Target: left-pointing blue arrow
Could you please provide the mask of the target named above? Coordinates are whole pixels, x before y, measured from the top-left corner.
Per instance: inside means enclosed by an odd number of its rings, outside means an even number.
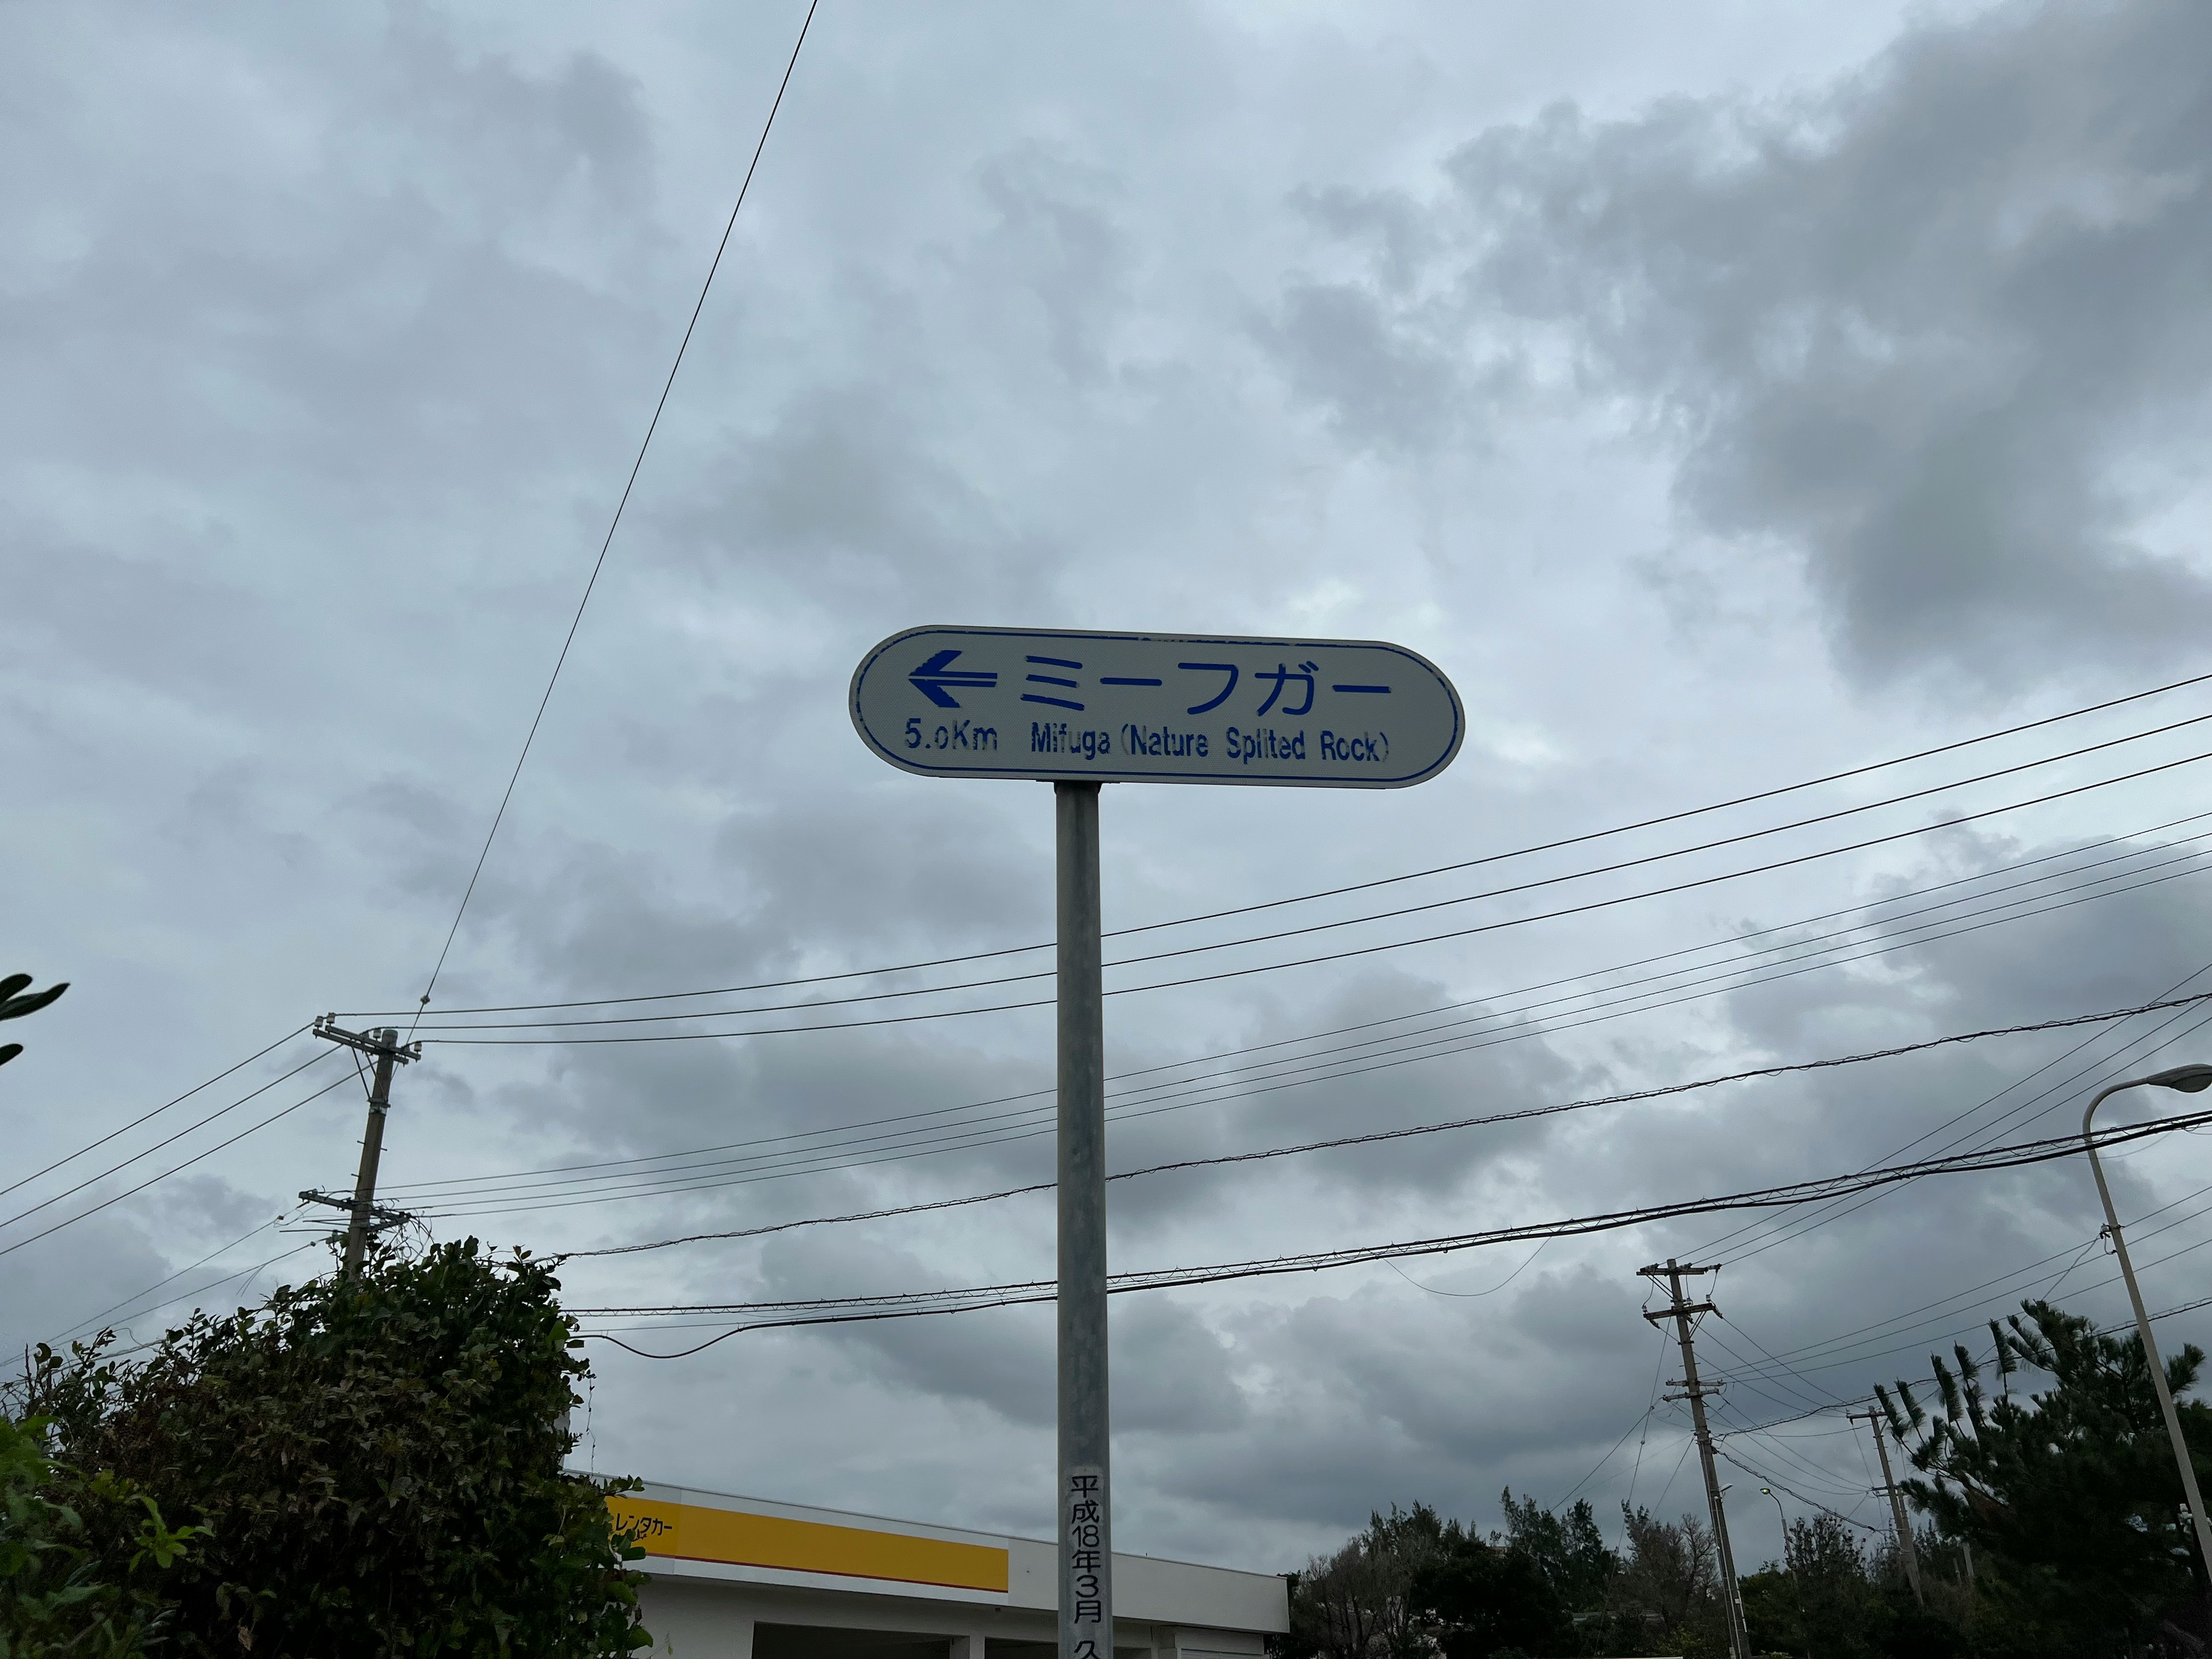
[[[944,649],[933,655],[908,676],[912,684],[939,708],[956,708],[961,706],[950,693],[951,688],[995,689],[999,677],[995,671],[964,671],[950,669],[951,663],[962,653],[958,649]]]

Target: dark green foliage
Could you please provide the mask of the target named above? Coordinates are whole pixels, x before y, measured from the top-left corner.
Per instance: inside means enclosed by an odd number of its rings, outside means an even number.
[[[1602,1608],[1607,1585],[1620,1568],[1617,1558],[1602,1540],[1590,1503],[1578,1499],[1564,1518],[1540,1507],[1532,1498],[1516,1500],[1509,1487],[1502,1494],[1508,1546],[1531,1559],[1561,1605],[1571,1613],[1589,1613]]]
[[[1686,1514],[1677,1522],[1661,1522],[1643,1509],[1623,1505],[1624,1530],[1628,1547],[1620,1571],[1608,1585],[1607,1601],[1614,1620],[1611,1644],[1614,1652],[1705,1653],[1726,1651],[1726,1620],[1719,1601],[1717,1554],[1710,1529]]]
[[[1655,1655],[1725,1659],[1729,1643],[1712,1534],[1692,1516],[1662,1522],[1645,1510],[1623,1508],[1625,1553],[1607,1547],[1586,1503],[1557,1516],[1508,1491],[1502,1499],[1507,1529],[1486,1539],[1423,1504],[1371,1516],[1369,1528],[1292,1579],[1291,1638],[1279,1650],[1285,1659],[1580,1659]],[[1888,1540],[1869,1538],[1832,1514],[1792,1522],[1785,1539],[1786,1562],[1747,1575],[1741,1583],[1755,1652],[1823,1659],[2054,1659],[2057,1650],[2005,1645],[1988,1611],[1970,1618],[1963,1547],[1926,1529],[1919,1540],[1929,1606],[1917,1606]]]
[[[1525,1552],[1467,1538],[1462,1547],[1437,1559],[1417,1574],[1413,1585],[1414,1602],[1446,1659],[1488,1659],[1510,1653],[1551,1654],[1571,1650],[1574,1633],[1567,1612],[1540,1565]]]
[[[1332,1659],[1410,1659],[1430,1651],[1412,1596],[1416,1578],[1443,1556],[1463,1546],[1467,1536],[1456,1521],[1446,1522],[1428,1505],[1418,1504],[1408,1512],[1394,1505],[1389,1516],[1373,1514],[1368,1528],[1329,1557],[1316,1559],[1293,1580],[1288,1654]]]
[[[207,1531],[166,1575],[174,1613],[167,1654],[282,1659],[386,1659],[390,1656],[602,1659],[648,1643],[636,1626],[635,1548],[616,1534],[605,1500],[612,1484],[564,1474],[572,1379],[584,1373],[548,1265],[524,1257],[497,1262],[472,1241],[435,1248],[416,1262],[376,1257],[356,1284],[326,1281],[279,1291],[261,1310],[193,1319],[138,1364],[117,1364],[94,1346],[64,1359],[41,1349],[24,1388],[30,1407],[54,1420],[55,1456]],[[118,1583],[132,1552],[119,1502],[83,1516],[100,1575]]]
[[[1997,1342],[1992,1401],[1984,1379],[1990,1366],[1961,1346],[1932,1362],[1929,1382],[1877,1390],[1912,1468],[1902,1488],[1925,1522],[1914,1540],[1924,1606],[1913,1593],[1886,1527],[1877,1533],[1829,1511],[1789,1525],[1783,1562],[1746,1575],[1740,1583],[1754,1652],[1805,1659],[2203,1659],[2212,1613],[2163,1420],[2138,1340],[2109,1335],[2044,1302],[2028,1302],[2021,1315],[1990,1326]],[[1586,1504],[1558,1516],[1505,1492],[1506,1532],[1483,1539],[1425,1505],[1373,1516],[1368,1529],[1294,1579],[1289,1659],[1499,1659],[1667,1654],[1718,1658],[1728,1650],[1713,1538],[1694,1516],[1668,1522],[1624,1507],[1621,1552],[1607,1549]],[[2197,1382],[2205,1356],[2189,1346],[2165,1364],[2202,1484],[2212,1486],[2212,1408],[2182,1398]],[[2022,1392],[2025,1371],[2051,1379],[2041,1392]]]
[[[1903,1385],[1883,1403],[1921,1474],[1903,1486],[1946,1536],[1973,1549],[1983,1605],[2007,1652],[2094,1655],[2138,1651],[2203,1584],[2178,1473],[2139,1339],[2101,1334],[2087,1321],[2039,1301],[1992,1330],[1999,1342],[2000,1398],[1988,1400],[1973,1357],[1958,1348],[1955,1368],[1936,1362],[1942,1416],[1930,1416]],[[2201,1483],[2212,1481],[2212,1411],[2198,1402],[2178,1402]],[[2193,1385],[2205,1356],[2191,1345],[2166,1362],[2166,1382],[2178,1397]],[[2055,1386],[2022,1399],[2013,1394],[2008,1381],[2022,1364],[2051,1375]]]
[[[1929,1588],[1930,1612],[1918,1608],[1887,1539],[1875,1547],[1835,1514],[1820,1514],[1790,1523],[1784,1540],[1785,1560],[1742,1577],[1741,1587],[1754,1649],[1814,1656],[1814,1659],[1944,1659],[1969,1651],[1963,1632],[1965,1595],[1947,1579],[1954,1553],[1936,1547],[1932,1532],[1923,1540],[1923,1577]]]
[[[69,988],[67,982],[60,982],[40,992],[24,994],[32,980],[31,975],[20,973],[0,977],[0,1020],[14,1019],[35,1012],[54,1002]],[[4,1064],[21,1053],[24,1046],[19,1042],[0,1043],[0,1064]]]
[[[1796,1641],[1785,1644],[1803,1650],[1808,1644],[1826,1659],[1859,1659],[1884,1651],[1879,1639],[1890,1600],[1880,1577],[1859,1534],[1834,1515],[1818,1514],[1796,1521],[1789,1528],[1784,1541],[1785,1566],[1796,1621]]]
[[[1580,1504],[1563,1522],[1505,1494],[1510,1534],[1486,1540],[1424,1504],[1372,1516],[1367,1529],[1293,1578],[1289,1656],[1344,1659],[1508,1659],[1516,1655],[1571,1654],[1579,1650],[1571,1597],[1580,1595],[1592,1607],[1601,1604],[1610,1561],[1587,1504]]]
[[[35,1417],[18,1423],[0,1417],[0,1659],[68,1654],[94,1659],[137,1659],[158,1649],[169,1612],[160,1587],[164,1575],[182,1559],[202,1533],[196,1527],[167,1528],[156,1504],[105,1473],[88,1482],[50,1463],[44,1450],[48,1423]],[[137,1528],[127,1559],[118,1566],[98,1560],[82,1510],[86,1500],[136,1516]]]

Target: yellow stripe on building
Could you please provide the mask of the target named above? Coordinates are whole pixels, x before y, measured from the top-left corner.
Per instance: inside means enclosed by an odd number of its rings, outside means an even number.
[[[625,1496],[608,1500],[618,1526],[632,1532],[651,1556],[1001,1592],[1009,1587],[1009,1555],[1004,1548]]]

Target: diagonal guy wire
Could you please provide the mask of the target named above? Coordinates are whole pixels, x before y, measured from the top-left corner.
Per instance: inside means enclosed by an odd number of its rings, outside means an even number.
[[[758,166],[820,0],[811,0],[717,249],[586,583],[448,933],[414,1015],[416,1022],[428,1004],[538,731],[662,415]]]

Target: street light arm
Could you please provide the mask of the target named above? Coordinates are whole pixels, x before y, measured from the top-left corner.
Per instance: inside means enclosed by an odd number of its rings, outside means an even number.
[[[2095,1114],[2103,1103],[2112,1095],[2136,1085],[2137,1080],[2119,1082],[2105,1089],[2094,1097],[2084,1113],[2082,1133],[2091,1169],[2110,1232],[2117,1238],[2120,1226],[2114,1205],[2094,1140],[2092,1123]]]
[[[2094,1097],[2085,1112],[2082,1122],[2082,1131],[2085,1139],[2091,1134],[2094,1116],[2105,1100],[2112,1095],[2135,1086],[2149,1079],[2131,1079],[2115,1084],[2104,1089]],[[2090,1149],[2094,1165],[2094,1149],[2093,1145]]]

